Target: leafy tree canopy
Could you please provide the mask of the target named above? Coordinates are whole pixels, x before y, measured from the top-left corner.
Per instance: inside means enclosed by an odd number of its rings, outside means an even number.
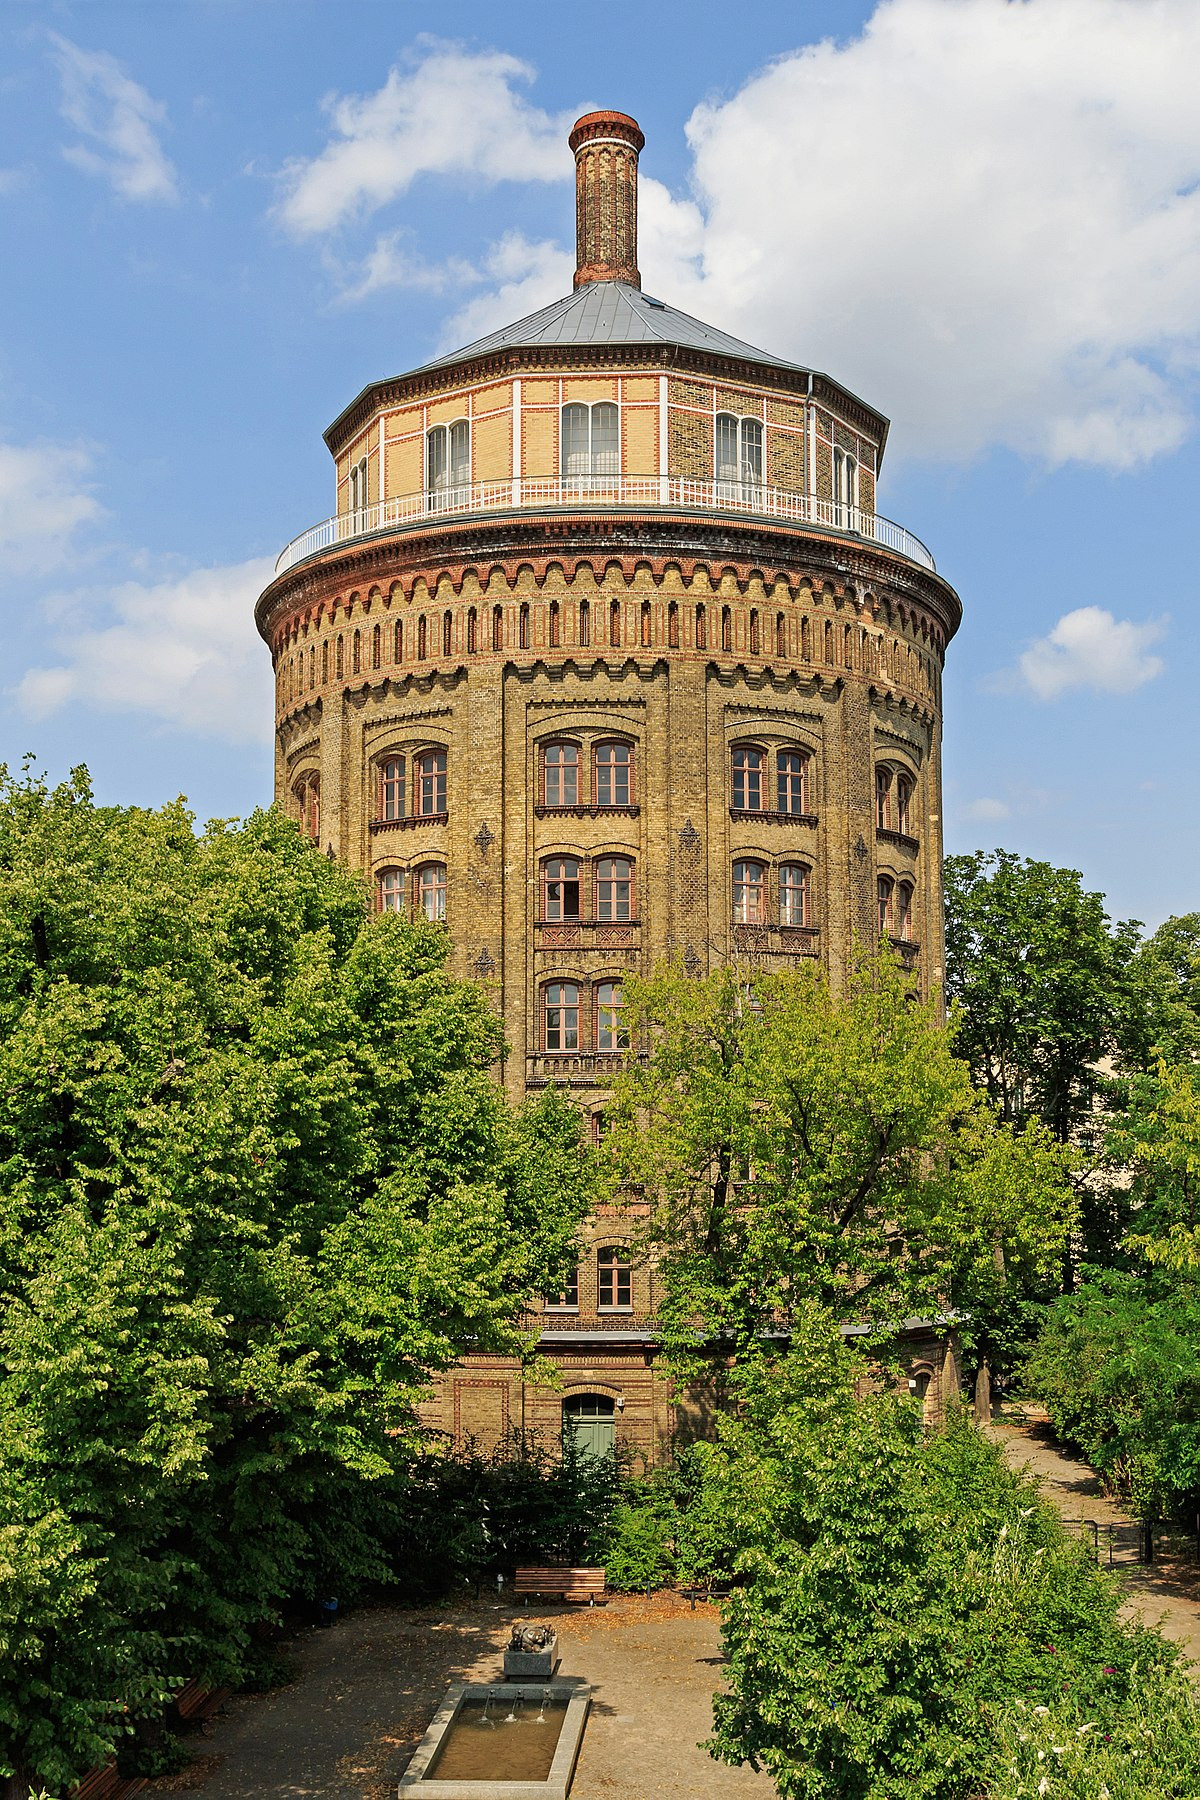
[[[1104,1079],[1097,1065],[1146,1031],[1145,961],[1138,956],[1140,937],[1136,921],[1111,925],[1101,894],[1084,891],[1079,873],[998,851],[949,857],[945,863],[947,996],[959,1012],[956,1048],[969,1064],[973,1079],[1010,1123],[1042,1120],[1063,1143],[1077,1134]]]
[[[96,807],[83,770],[61,787],[0,775],[0,1466],[0,1768],[65,1785],[186,1676],[236,1680],[255,1625],[283,1595],[351,1583],[382,1568],[380,1494],[418,1434],[416,1409],[431,1375],[471,1347],[523,1353],[522,1310],[571,1266],[590,1181],[576,1114],[557,1094],[514,1117],[492,1078],[502,1034],[479,988],[449,979],[440,929],[366,914],[363,883],[326,859],[274,811],[197,834],[182,803],[156,811]]]
[[[859,967],[843,1000],[815,966],[764,977],[729,968],[697,981],[675,965],[625,984],[634,1042],[650,1046],[643,1059],[631,1056],[613,1094],[608,1142],[618,1180],[644,1184],[653,1198],[647,1230],[663,1291],[660,1318],[670,1350],[684,1360],[700,1343],[745,1359],[788,1332],[797,1308],[819,1303],[843,1321],[871,1320],[884,1338],[906,1317],[935,1315],[952,1305],[985,1312],[1011,1284],[1043,1279],[1056,1263],[1073,1216],[1067,1154],[1041,1123],[1001,1124],[971,1081],[932,1005],[916,1003],[892,957],[882,952]]]

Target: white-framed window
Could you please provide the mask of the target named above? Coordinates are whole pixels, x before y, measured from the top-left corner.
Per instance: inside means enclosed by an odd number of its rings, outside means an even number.
[[[718,413],[716,419],[715,446],[715,480],[724,488],[759,488],[764,480],[763,427],[761,419],[735,416],[729,413]]]
[[[470,437],[468,420],[460,419],[449,424],[435,425],[428,430],[426,442],[426,485],[431,506],[449,505],[461,500],[470,483]]]
[[[838,509],[856,509],[858,505],[858,461],[853,455],[839,448],[833,450],[833,500]]]
[[[596,1049],[602,1053],[626,1052],[629,1047],[629,1033],[625,1018],[625,1004],[622,985],[618,982],[604,982],[597,985],[595,1010],[596,1026]]]
[[[798,863],[784,863],[779,866],[779,922],[781,926],[805,927],[810,923],[809,910],[809,871],[806,865]]]
[[[365,509],[368,504],[368,465],[366,455],[351,465],[349,478],[350,484],[350,510],[356,512]]]
[[[579,985],[573,982],[551,982],[543,988],[544,1027],[544,1049],[551,1053],[577,1052],[579,1048],[580,998]]]
[[[404,913],[406,909],[406,872],[399,868],[390,868],[380,872],[378,879],[378,904],[381,911]]]
[[[442,863],[426,863],[416,870],[416,892],[418,910],[426,919],[436,922],[444,921],[446,914],[446,865]]]
[[[747,859],[736,861],[733,866],[733,919],[736,924],[762,924],[765,919],[766,868],[762,862]]]
[[[620,470],[619,410],[614,402],[598,402],[593,404],[569,403],[562,408],[561,471],[564,478],[576,479],[618,475]]]

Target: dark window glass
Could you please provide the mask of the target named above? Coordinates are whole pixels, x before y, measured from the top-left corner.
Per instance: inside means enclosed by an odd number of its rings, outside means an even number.
[[[742,810],[761,810],[763,806],[763,777],[765,758],[763,753],[755,748],[734,748],[732,759],[733,783],[733,807]]]
[[[784,751],[777,755],[777,807],[780,812],[794,814],[807,812],[807,757],[800,752]]]
[[[631,801],[631,753],[628,744],[599,744],[595,751],[595,777],[594,802],[603,806],[629,805]]]
[[[417,813],[422,816],[430,816],[444,813],[447,809],[447,788],[446,784],[447,754],[443,749],[424,753],[414,761],[414,783]]]
[[[623,1246],[607,1246],[597,1252],[597,1288],[598,1310],[632,1310],[632,1274],[628,1250]]]
[[[569,857],[555,857],[543,862],[543,900],[542,915],[545,920],[555,922],[580,918],[580,866],[577,859]]]

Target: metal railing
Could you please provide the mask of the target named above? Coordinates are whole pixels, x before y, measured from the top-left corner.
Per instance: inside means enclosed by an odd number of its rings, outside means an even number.
[[[882,516],[830,500],[753,483],[702,481],[670,476],[526,477],[504,481],[478,482],[435,491],[423,491],[397,496],[325,520],[293,539],[277,557],[276,575],[317,553],[367,537],[451,517],[507,511],[597,508],[675,509],[749,515],[828,529],[878,544],[930,570],[936,569],[933,557],[923,543],[906,529]]]

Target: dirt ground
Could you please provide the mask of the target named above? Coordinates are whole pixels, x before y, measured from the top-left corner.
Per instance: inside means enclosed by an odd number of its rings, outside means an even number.
[[[1045,1497],[1067,1518],[1118,1524],[1132,1523],[1132,1516],[1106,1497],[1092,1467],[1056,1443],[1045,1417],[1030,1411],[1022,1418],[1001,1418],[988,1427],[1001,1445],[1011,1467],[1027,1469],[1040,1483]],[[1195,1562],[1166,1554],[1160,1543],[1161,1560],[1151,1567],[1122,1567],[1118,1572],[1128,1596],[1122,1610],[1126,1616],[1160,1629],[1164,1636],[1180,1644],[1187,1656],[1200,1664],[1200,1569]],[[1191,1672],[1200,1680],[1200,1666]]]
[[[592,1705],[572,1790],[572,1800],[771,1800],[773,1785],[765,1775],[715,1764],[698,1746],[711,1728],[711,1697],[721,1678],[717,1608],[668,1594],[649,1598],[617,1596],[606,1608],[500,1606],[485,1598],[480,1606],[419,1612],[383,1607],[349,1614],[330,1631],[312,1630],[283,1648],[297,1663],[297,1680],[266,1695],[235,1697],[194,1739],[194,1765],[181,1776],[146,1784],[145,1796],[194,1792],[205,1800],[387,1800],[449,1685],[460,1678],[495,1679],[511,1619],[553,1618],[559,1626],[560,1676],[580,1676],[593,1685]]]

